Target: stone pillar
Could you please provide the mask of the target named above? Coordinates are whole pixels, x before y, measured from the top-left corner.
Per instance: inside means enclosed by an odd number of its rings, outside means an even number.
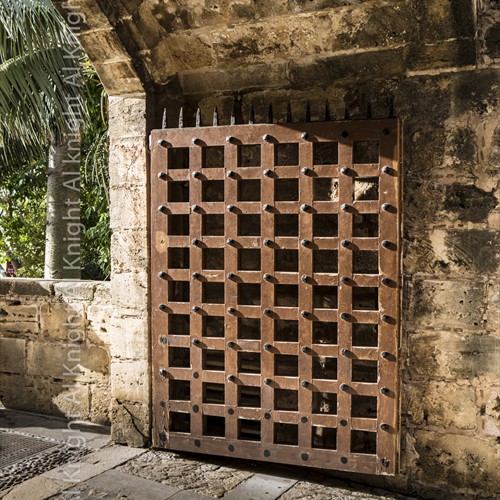
[[[148,164],[146,106],[146,94],[136,94],[110,97],[109,102],[110,164],[110,211],[112,234],[111,250],[112,256],[111,301],[113,308],[111,320],[111,411],[112,437],[115,442],[135,446],[144,446],[149,440],[150,419],[148,301],[148,211],[147,207],[148,191]]]

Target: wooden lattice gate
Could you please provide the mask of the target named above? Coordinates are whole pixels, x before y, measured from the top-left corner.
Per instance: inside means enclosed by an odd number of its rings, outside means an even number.
[[[398,445],[398,367],[400,195],[400,126],[396,119],[341,122],[262,124],[154,130],[151,135],[152,292],[153,442],[155,447],[375,474],[395,474]]]

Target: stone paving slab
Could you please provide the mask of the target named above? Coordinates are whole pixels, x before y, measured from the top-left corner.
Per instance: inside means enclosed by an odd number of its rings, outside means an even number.
[[[79,492],[78,498],[96,498],[103,499],[110,498],[131,499],[164,500],[169,499],[181,490],[177,488],[164,485],[145,479],[136,476],[132,476],[115,470],[110,470],[82,483],[77,484],[72,490]],[[76,498],[76,494],[63,492],[52,499]]]
[[[4,500],[44,500],[60,492],[69,486],[68,484],[62,481],[37,476],[24,482],[5,492],[0,493],[0,497]]]
[[[61,466],[45,473],[42,476],[47,478],[74,483],[74,484],[88,480],[102,473],[118,466],[146,452],[146,450],[142,449],[115,445],[111,445],[86,456],[80,462]]]
[[[33,426],[39,426],[49,421],[53,421],[56,419],[37,414],[33,414],[0,408],[0,429],[6,429],[19,430],[22,428]]]
[[[297,480],[289,479],[262,474],[255,474],[226,495],[223,499],[234,500],[275,500],[297,483]]]

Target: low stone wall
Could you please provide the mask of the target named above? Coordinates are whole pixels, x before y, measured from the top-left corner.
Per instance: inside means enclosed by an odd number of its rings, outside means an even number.
[[[0,279],[0,403],[9,408],[86,420],[101,424],[110,424],[110,360],[109,321],[112,311],[109,295],[110,284],[105,282],[54,281],[16,279]]]

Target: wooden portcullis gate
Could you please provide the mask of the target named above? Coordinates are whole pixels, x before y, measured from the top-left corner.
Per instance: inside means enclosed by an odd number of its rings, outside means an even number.
[[[152,292],[153,440],[154,447],[374,474],[395,474],[398,450],[398,363],[400,211],[400,123],[394,119],[360,121],[238,125],[154,130],[151,135]]]

